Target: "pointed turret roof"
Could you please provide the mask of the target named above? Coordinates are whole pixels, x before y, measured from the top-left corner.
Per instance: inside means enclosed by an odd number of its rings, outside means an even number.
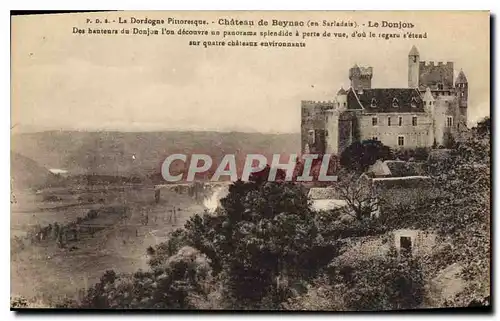
[[[413,45],[409,53],[409,56],[419,56],[419,53],[416,47],[414,46],[416,45]]]
[[[467,84],[468,82],[464,72],[461,69],[456,79],[455,83],[458,84]]]
[[[435,100],[433,96],[429,87],[427,87],[424,95],[423,98],[424,101],[433,101]]]
[[[341,88],[337,93],[337,95],[346,95],[347,93],[347,92],[342,86]]]

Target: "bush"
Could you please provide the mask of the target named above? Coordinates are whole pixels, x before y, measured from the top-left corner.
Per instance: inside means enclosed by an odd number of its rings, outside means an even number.
[[[26,308],[28,307],[28,303],[27,299],[22,296],[13,296],[15,297],[11,297],[10,302],[11,308]]]
[[[394,155],[391,149],[387,146],[376,140],[367,140],[360,142],[354,142],[342,152],[340,159],[340,165],[346,169],[363,172],[370,166],[374,164],[378,160],[384,160],[393,159]]]

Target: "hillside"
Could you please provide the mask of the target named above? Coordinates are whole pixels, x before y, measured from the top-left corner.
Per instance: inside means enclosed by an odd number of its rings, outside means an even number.
[[[144,177],[160,172],[161,165],[166,156],[176,153],[183,153],[187,154],[200,153],[211,155],[215,162],[222,158],[224,154],[234,153],[243,158],[248,153],[259,153],[264,155],[296,153],[300,151],[300,134],[272,134],[227,132],[181,132],[177,131],[157,132],[93,132],[71,131],[48,131],[46,132],[17,134],[12,136],[11,150],[32,159],[45,168],[59,168],[68,170],[72,174],[93,174],[119,176],[137,176]]]
[[[11,152],[11,177],[12,189],[14,190],[30,188],[35,188],[52,184],[57,182],[57,177],[48,170],[33,160],[29,158],[14,152]]]

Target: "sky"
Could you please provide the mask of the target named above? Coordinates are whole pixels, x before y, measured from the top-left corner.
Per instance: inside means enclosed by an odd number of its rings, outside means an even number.
[[[490,55],[489,14],[484,12],[317,12],[130,12],[70,14],[12,17],[12,85],[11,126],[17,132],[49,130],[111,130],[130,131],[203,130],[287,133],[300,131],[300,100],[333,100],[340,87],[349,88],[348,69],[355,64],[373,67],[372,88],[407,87],[407,55],[413,44],[417,46],[422,60],[453,61],[456,75],[461,68],[469,80],[469,123],[473,124],[489,114]],[[383,20],[413,22],[415,32],[427,32],[427,39],[337,39],[315,38],[306,39],[306,48],[281,48],[189,47],[188,42],[197,36],[142,36],[78,35],[71,33],[74,26],[86,28],[85,18],[127,18],[131,17],[165,19],[172,17],[179,19],[205,18],[217,22],[217,18],[258,19],[353,21],[360,23]],[[272,27],[254,27],[255,31],[280,30]],[[171,28],[200,29],[193,26],[167,26]],[[212,28],[225,29],[215,24]],[[233,37],[225,40],[246,39]],[[372,29],[378,32],[391,30]]]

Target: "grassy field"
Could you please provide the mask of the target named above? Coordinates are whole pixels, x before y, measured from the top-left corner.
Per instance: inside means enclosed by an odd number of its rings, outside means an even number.
[[[146,248],[165,240],[166,235],[175,228],[182,227],[186,220],[195,213],[201,213],[205,208],[202,203],[185,194],[179,194],[173,191],[162,191],[161,201],[155,204],[153,187],[135,187],[104,191],[99,194],[100,201],[96,203],[81,202],[88,196],[83,192],[74,194],[72,198],[62,198],[62,200],[47,202],[37,196],[16,194],[17,204],[13,204],[11,212],[11,239],[25,235],[29,229],[38,224],[42,226],[55,223],[66,224],[86,215],[89,210],[103,210],[104,214],[84,223],[90,226],[97,226],[101,229],[93,235],[82,233],[76,241],[70,243],[64,248],[59,248],[55,241],[49,240],[33,244],[26,240],[23,247],[12,247],[11,256],[11,294],[23,296],[49,302],[65,296],[73,297],[79,290],[88,287],[95,283],[105,270],[112,269],[118,272],[129,272],[147,268]],[[127,215],[113,215],[113,208],[125,208]],[[176,218],[171,216],[172,208],[176,209]],[[148,220],[145,226],[144,219],[147,215]]]

